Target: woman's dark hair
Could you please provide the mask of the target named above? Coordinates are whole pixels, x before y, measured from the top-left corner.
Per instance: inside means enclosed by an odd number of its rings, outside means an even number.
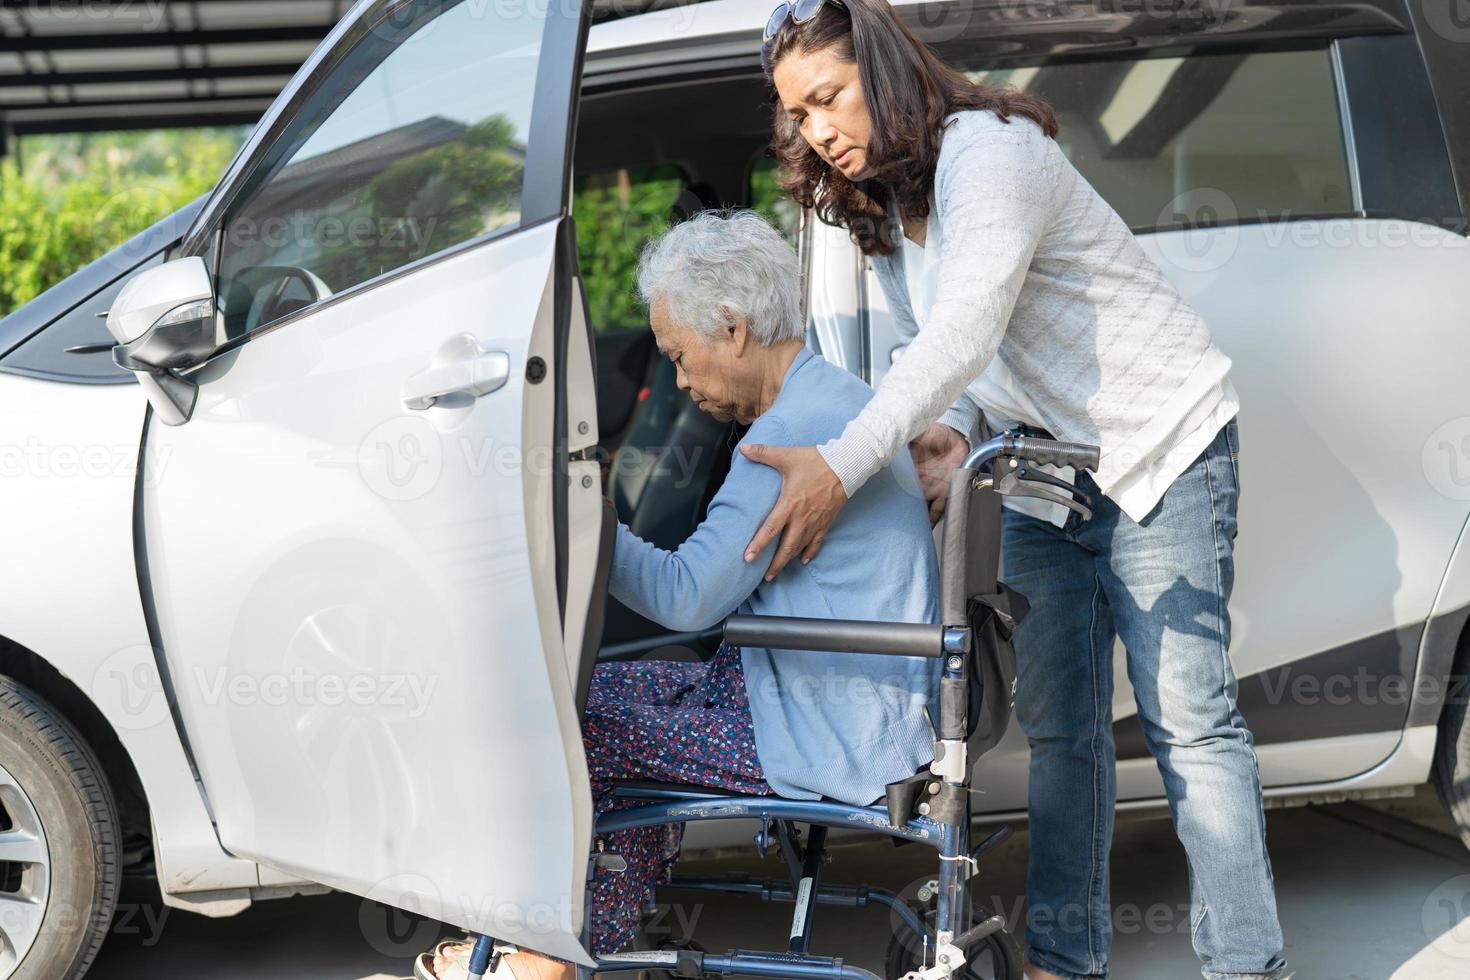
[[[825,3],[814,18],[799,26],[788,17],[780,31],[762,48],[762,61],[769,81],[781,59],[792,51],[815,52],[835,45],[834,52],[842,60],[856,63],[872,125],[866,158],[876,173],[858,184],[827,164],[808,144],[776,98],[774,108],[772,149],[782,171],[781,184],[801,207],[813,209],[821,221],[846,227],[864,254],[890,255],[897,245],[897,235],[887,227],[885,195],[892,187],[902,214],[919,220],[927,217],[946,115],[961,110],[990,110],[1007,123],[1012,113],[1034,120],[1050,138],[1057,134],[1057,120],[1048,103],[1010,88],[977,84],[944,62],[931,47],[916,38],[896,15],[888,0],[847,0]]]

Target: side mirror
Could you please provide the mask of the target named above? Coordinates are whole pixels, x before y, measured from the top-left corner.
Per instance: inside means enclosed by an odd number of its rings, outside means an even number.
[[[118,344],[113,349],[114,363],[134,372],[163,424],[178,425],[188,420],[197,400],[198,386],[177,374],[205,363],[220,345],[219,320],[211,278],[203,258],[195,256],[173,260],[139,273],[123,287],[107,316],[106,326]]]

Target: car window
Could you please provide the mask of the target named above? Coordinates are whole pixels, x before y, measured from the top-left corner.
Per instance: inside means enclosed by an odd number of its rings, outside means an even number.
[[[768,219],[786,236],[793,246],[797,244],[800,227],[800,210],[784,189],[779,186],[777,161],[764,148],[755,158],[751,167],[749,195],[750,206]]]
[[[647,326],[647,313],[637,293],[636,274],[639,256],[645,243],[700,206],[682,170],[673,164],[637,167],[575,177],[573,188],[573,214],[577,229],[579,264],[586,291],[589,321],[598,332]]]
[[[245,334],[324,298],[485,233],[515,227],[520,217],[527,143],[542,32],[548,7],[533,4],[516,7],[514,16],[504,16],[501,5],[424,0],[378,24],[342,60],[302,105],[225,216],[219,261],[219,299],[229,336]]]
[[[1310,50],[1222,54],[995,69],[971,66],[967,74],[978,81],[1006,84],[1050,102],[1059,119],[1058,143],[1079,171],[1135,230],[1218,221],[1255,220],[1292,214],[1344,213],[1354,208],[1345,144],[1329,51],[1319,48]]]

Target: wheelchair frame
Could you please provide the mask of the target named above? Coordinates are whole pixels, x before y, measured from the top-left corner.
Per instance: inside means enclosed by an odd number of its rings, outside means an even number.
[[[773,832],[791,875],[790,884],[741,876],[674,875],[669,887],[752,895],[796,904],[787,951],[733,950],[720,954],[684,949],[622,952],[596,957],[596,968],[578,966],[578,980],[613,971],[658,970],[693,979],[708,974],[807,980],[893,980],[835,958],[808,953],[817,904],[862,907],[873,901],[888,908],[918,937],[928,937],[934,955],[902,980],[946,980],[963,967],[970,949],[1007,925],[997,913],[956,934],[971,915],[966,881],[978,868],[979,857],[1011,832],[1004,826],[970,851],[968,684],[967,660],[976,637],[971,625],[913,624],[735,615],[725,620],[724,637],[734,645],[943,659],[933,778],[912,814],[898,814],[892,794],[887,805],[857,806],[829,800],[806,801],[673,785],[624,783],[613,788],[613,798],[648,801],[646,805],[606,811],[595,818],[594,838],[620,830],[692,821],[755,818],[762,823],[755,841],[763,857]],[[833,827],[865,830],[936,848],[939,860],[935,925],[932,931],[903,899],[891,891],[860,885],[834,885],[821,882],[827,831]],[[947,507],[967,507],[970,492],[988,486],[1004,494],[1028,478],[1023,463],[1050,463],[1096,469],[1098,449],[1007,432],[988,440],[974,450],[952,477]],[[481,980],[509,949],[482,935],[476,941],[469,967],[470,980]],[[965,522],[946,522],[943,553],[948,557],[963,554]],[[599,869],[615,871],[621,859],[598,849],[591,854],[587,887]],[[941,568],[947,594],[956,572]],[[1028,495],[1064,501],[1043,491],[1027,490]],[[804,845],[795,823],[810,825]],[[590,936],[590,915],[581,936],[585,946]],[[1038,473],[1036,483],[1054,482]]]

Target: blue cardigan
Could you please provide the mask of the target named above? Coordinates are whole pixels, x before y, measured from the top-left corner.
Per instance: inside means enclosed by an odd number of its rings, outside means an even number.
[[[734,613],[932,623],[938,621],[938,567],[926,507],[907,451],[863,485],[834,522],[817,557],[807,566],[793,560],[772,583],[762,581],[775,545],[747,564],[742,552],[779,495],[780,474],[735,452],[729,475],[709,506],[707,518],[674,553],[661,550],[635,536],[624,524],[618,528],[610,582],[610,594],[635,611],[676,631],[703,630]],[[937,697],[940,663],[934,659],[744,648],[741,654],[760,762],[769,785],[782,796],[801,799],[830,798],[862,806],[881,798],[886,783],[909,776],[933,759],[932,735],[923,708]],[[791,364],[774,405],[750,427],[746,442],[810,447],[837,437],[873,395],[860,379],[803,348]]]

